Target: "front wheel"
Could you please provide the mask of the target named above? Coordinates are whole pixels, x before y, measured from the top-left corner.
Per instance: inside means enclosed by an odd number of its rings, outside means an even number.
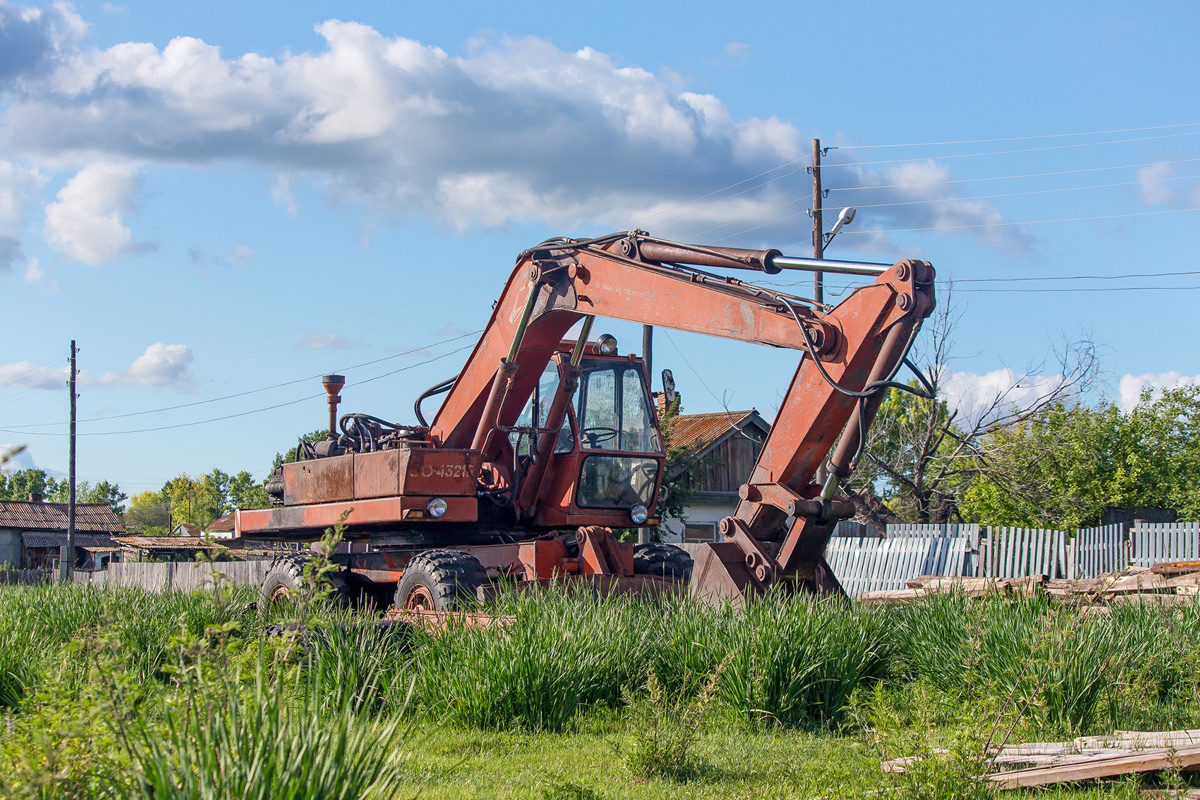
[[[674,545],[661,543],[636,544],[634,550],[634,573],[674,579],[684,581],[690,580],[694,561],[685,549]]]
[[[311,587],[312,577],[309,567],[311,555],[303,553],[288,553],[274,559],[260,587],[258,608],[264,610],[289,598],[294,599],[315,587]],[[350,594],[349,587],[344,577],[340,573],[335,572],[322,575],[320,588],[324,590],[328,599],[340,606],[348,604]]]
[[[462,551],[445,549],[423,551],[409,561],[397,586],[395,604],[401,609],[444,612],[449,611],[461,611],[471,607],[477,602],[477,589],[488,582],[486,571],[478,559]]]

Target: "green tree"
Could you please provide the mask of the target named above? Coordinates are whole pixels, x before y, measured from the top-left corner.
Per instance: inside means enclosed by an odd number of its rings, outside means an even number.
[[[965,518],[990,524],[1074,528],[1096,524],[1107,507],[1157,507],[1177,509],[1186,520],[1200,518],[1200,388],[1185,385],[1168,391],[1156,399],[1147,393],[1127,415],[1108,402],[1094,407],[1057,405],[1046,414],[989,434],[979,447],[986,456],[965,495],[962,508]]]
[[[35,494],[40,495],[45,499],[50,500],[58,491],[58,481],[51,477],[43,469],[29,468],[12,473],[6,476],[0,473],[0,499],[13,500],[28,500],[30,496]]]
[[[103,503],[108,505],[114,513],[121,514],[125,511],[124,501],[128,499],[128,495],[120,489],[116,483],[111,483],[106,479],[84,491],[76,491],[81,502],[98,504]]]
[[[171,518],[170,504],[161,491],[147,491],[134,496],[130,501],[130,507],[125,513],[125,524],[127,530],[148,536],[166,535],[170,532]]]
[[[269,508],[270,502],[265,487],[262,483],[255,481],[250,473],[246,471],[241,471],[230,478],[228,489],[228,510],[243,508]]]

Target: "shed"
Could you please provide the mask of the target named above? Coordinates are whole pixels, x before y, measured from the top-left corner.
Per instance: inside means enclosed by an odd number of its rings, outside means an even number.
[[[770,426],[755,409],[678,416],[671,422],[670,443],[672,448],[685,448],[690,454],[689,467],[678,468],[667,476],[668,480],[678,479],[680,485],[690,492],[689,503],[685,511],[685,524],[671,519],[667,524],[675,541],[698,542],[718,540],[717,522],[733,513],[739,500],[738,490],[748,479],[770,431]]]
[[[27,501],[0,500],[0,562],[24,569],[53,569],[57,567],[62,547],[67,545],[67,530],[68,504]],[[81,568],[102,568],[115,554],[118,546],[112,537],[124,533],[123,520],[106,504],[75,504],[75,566]]]

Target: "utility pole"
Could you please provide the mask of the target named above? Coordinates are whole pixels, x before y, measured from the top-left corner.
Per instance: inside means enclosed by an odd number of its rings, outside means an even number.
[[[60,553],[60,580],[64,582],[70,580],[75,560],[75,513],[76,469],[76,379],[77,375],[76,360],[77,351],[76,340],[70,342],[70,373],[68,382],[70,395],[69,399],[70,417],[69,432],[68,499],[67,543]]]
[[[653,325],[643,325],[643,358],[647,377],[648,387],[651,392],[653,403],[653,380],[652,361],[653,339]],[[644,544],[649,542],[649,531],[645,528],[640,528],[638,532],[638,544]]]
[[[813,179],[813,205],[812,209],[813,229],[813,254],[815,259],[822,259],[824,252],[824,237],[822,207],[823,196],[821,178],[821,148],[819,139],[812,139],[812,162],[811,171]],[[819,303],[823,303],[823,273],[817,270],[814,274],[814,300]]]

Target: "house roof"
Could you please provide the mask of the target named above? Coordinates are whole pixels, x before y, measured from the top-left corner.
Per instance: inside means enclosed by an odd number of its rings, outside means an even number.
[[[671,423],[670,443],[672,448],[683,447],[697,453],[714,444],[726,434],[752,423],[765,432],[769,431],[769,426],[754,409],[746,411],[733,411],[703,414],[681,415],[674,418]]]
[[[0,500],[0,527],[30,531],[43,531],[66,532],[68,505],[64,503],[50,503],[4,500]],[[105,533],[124,533],[123,519],[106,504],[77,504],[75,508],[75,528],[77,532],[82,531]]]
[[[27,549],[50,548],[60,548],[67,545],[67,533],[22,533],[22,543]],[[74,543],[76,547],[87,549],[117,547],[116,543],[110,536],[97,534],[76,533]]]
[[[212,521],[205,529],[206,532],[225,532],[234,530],[234,514],[231,512]]]
[[[223,546],[207,542],[202,539],[185,536],[151,537],[139,536],[119,536],[114,538],[122,545],[129,548],[148,551],[155,550],[169,551],[174,550],[199,550],[224,549]]]

